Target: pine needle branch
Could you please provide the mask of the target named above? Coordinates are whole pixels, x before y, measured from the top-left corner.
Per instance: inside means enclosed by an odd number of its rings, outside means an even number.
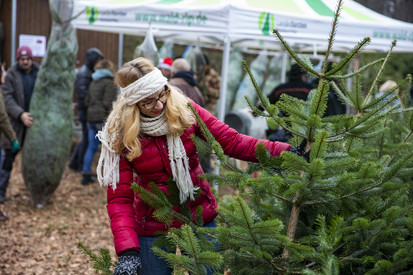
[[[340,71],[353,59],[355,55],[359,53],[360,50],[370,42],[370,38],[364,38],[344,57],[342,61],[335,66],[334,67],[334,68],[329,71],[325,73],[325,77],[330,77],[336,73]]]
[[[367,238],[367,241],[371,239],[383,231],[387,228],[391,227],[389,226],[391,225],[398,220],[398,218],[410,211],[413,210],[413,206],[410,206],[396,216],[390,221],[387,222],[386,225]]]
[[[262,104],[265,109],[267,109],[269,102],[267,98],[265,97],[264,96],[260,88],[255,79],[255,78],[251,72],[249,67],[246,61],[244,59],[242,62],[243,69],[244,68],[248,74],[256,92],[258,97]]]
[[[259,244],[258,240],[255,237],[254,233],[252,231],[251,224],[249,222],[249,218],[250,218],[245,208],[246,207],[245,203],[240,197],[236,198],[237,201],[244,217],[244,221],[245,220],[247,224],[247,228],[251,237],[254,241],[255,244]]]
[[[339,18],[342,5],[342,0],[339,0],[335,14],[334,18],[333,19],[332,27],[328,42],[327,51],[326,49],[325,57],[322,68],[321,72],[324,74],[328,61],[329,57],[331,53],[334,39],[336,32],[338,22],[338,18]]]
[[[329,139],[336,137],[337,137],[347,134],[345,133],[349,133],[357,127],[359,126],[375,115],[380,114],[374,119],[377,120],[384,117],[389,113],[390,113],[398,107],[396,105],[385,112],[380,113],[380,111],[384,109],[385,107],[391,103],[392,102],[386,102],[384,105],[370,113],[368,113],[364,116],[360,118],[350,127],[346,128],[346,130],[329,136]]]
[[[382,179],[379,180],[374,184],[365,188],[355,191],[345,195],[343,195],[337,198],[320,201],[313,201],[305,203],[302,204],[304,205],[312,205],[323,204],[337,200],[341,200],[349,198],[355,196],[355,195],[364,193],[380,186],[384,183],[391,179],[397,172],[399,167],[409,159],[413,156],[413,153],[411,153],[406,155],[398,161],[399,162],[391,167],[391,168]]]
[[[221,146],[220,145],[215,139],[204,122],[200,117],[199,115],[191,103],[188,103],[188,106],[192,111],[196,118],[198,123],[199,123],[201,130],[205,137],[207,141],[210,145],[218,158],[221,164],[222,165],[223,165],[228,169],[235,172],[239,172],[242,173],[242,171],[229,163],[228,162],[226,157]]]
[[[350,106],[354,105],[353,104],[352,100],[351,102],[351,97],[347,89],[345,88],[344,87],[342,92],[340,88],[339,88],[335,81],[330,81],[329,83],[333,88],[336,93],[339,97],[340,100],[344,103]]]
[[[77,246],[81,251],[84,254],[89,257],[92,267],[96,272],[98,272],[103,275],[111,275],[114,273],[111,270],[112,267],[115,267],[115,263],[111,262],[111,258],[108,250],[104,249],[100,249],[99,255],[93,252],[81,242],[77,242]]]
[[[367,64],[359,69],[348,74],[342,75],[329,75],[329,78],[334,79],[347,79],[353,77],[357,75],[359,75],[370,67],[375,65],[379,63],[384,61],[384,58],[380,58],[382,59],[378,59],[372,62]]]
[[[386,64],[394,47],[396,46],[396,42],[395,39],[392,43],[391,47],[386,56],[380,68],[378,73],[377,73],[375,78],[372,84],[371,85],[369,90],[365,98],[364,104],[370,99],[372,92],[375,87],[378,80],[381,75],[382,71],[383,71]]]
[[[408,132],[403,140],[403,142],[407,142],[412,136],[413,134],[413,130],[412,128],[409,132],[409,134]]]
[[[285,120],[278,116],[275,115],[271,117],[279,124],[280,128],[281,127],[287,131],[291,134],[295,136],[302,137],[302,138],[306,138],[307,137],[303,134],[293,130],[285,121]]]
[[[281,35],[277,29],[274,29],[273,32],[278,38],[283,46],[294,59],[302,68],[304,68],[310,73],[319,78],[323,78],[322,77],[319,72],[308,66],[307,65],[306,63],[301,60],[299,56],[295,53]]]
[[[286,198],[275,193],[270,193],[270,196],[272,196],[285,202],[286,202],[291,205],[293,202],[293,201]]]

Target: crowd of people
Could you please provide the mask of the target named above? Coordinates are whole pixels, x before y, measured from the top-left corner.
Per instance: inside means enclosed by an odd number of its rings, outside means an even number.
[[[219,75],[208,63],[204,74],[207,92],[203,94],[187,60],[183,58],[163,58],[157,67],[148,59],[140,57],[126,63],[118,70],[113,62],[104,58],[104,54],[98,48],[91,48],[86,53],[85,64],[76,72],[75,89],[78,120],[81,125],[82,137],[73,152],[68,164],[69,168],[82,174],[81,185],[91,184],[97,180],[101,185],[107,187],[107,209],[111,224],[118,261],[114,274],[135,274],[139,269],[142,274],[172,274],[172,270],[165,261],[154,254],[151,248],[158,237],[155,232],[166,231],[171,227],[179,227],[183,224],[178,219],[168,226],[160,222],[152,215],[155,210],[132,191],[131,186],[133,182],[147,189],[150,182],[154,182],[164,192],[168,192],[168,179],[173,179],[179,191],[180,204],[186,204],[195,215],[197,207],[202,206],[202,219],[205,227],[216,227],[217,205],[207,180],[199,176],[208,170],[208,163],[204,165],[191,138],[192,134],[205,139],[199,125],[187,104],[191,103],[227,156],[250,162],[256,162],[255,149],[258,144],[264,144],[272,156],[277,156],[287,150],[302,156],[306,153],[303,144],[293,147],[288,144],[288,135],[270,131],[267,139],[259,139],[238,133],[215,117],[216,104],[219,97]],[[2,69],[0,101],[0,130],[2,134],[2,152],[0,175],[0,203],[4,203],[10,174],[16,155],[24,144],[25,131],[36,122],[30,113],[30,102],[39,66],[33,60],[33,55],[29,47],[23,46],[17,50],[16,63],[6,72]],[[307,75],[298,64],[293,64],[288,73],[288,82],[276,87],[269,97],[270,103],[276,103],[283,93],[305,100],[316,84],[310,83]],[[346,108],[331,90],[326,115],[342,114],[346,112]],[[91,165],[100,143],[101,150],[95,174]],[[8,219],[1,211],[0,220]]]

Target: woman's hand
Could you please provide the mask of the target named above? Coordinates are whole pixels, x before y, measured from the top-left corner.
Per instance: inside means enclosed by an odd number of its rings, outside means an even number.
[[[133,250],[134,251],[126,251],[124,252],[119,256],[117,264],[115,268],[114,275],[134,275],[139,274],[142,265],[141,264],[141,260],[137,251]]]
[[[307,139],[303,139],[303,140],[299,145],[292,147],[287,151],[289,151],[305,158],[308,163],[309,161],[309,159],[310,151],[306,152],[305,151],[307,143]]]

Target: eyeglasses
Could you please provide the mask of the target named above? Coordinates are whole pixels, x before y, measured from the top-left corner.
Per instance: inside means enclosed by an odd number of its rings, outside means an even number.
[[[164,91],[161,92],[157,98],[150,101],[148,101],[142,104],[143,107],[148,110],[154,108],[159,100],[162,104],[164,104],[167,98],[170,91],[170,90],[166,85],[164,88]]]

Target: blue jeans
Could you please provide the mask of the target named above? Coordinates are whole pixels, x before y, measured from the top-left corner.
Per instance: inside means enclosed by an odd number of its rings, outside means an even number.
[[[156,255],[152,250],[153,244],[155,240],[160,237],[154,236],[139,236],[139,241],[141,249],[140,251],[140,255],[142,266],[142,270],[140,275],[169,275],[173,274],[173,269],[169,267],[166,261]],[[217,227],[215,220],[203,226],[206,227]],[[208,272],[208,274],[213,274],[212,272]]]
[[[91,172],[91,168],[94,156],[100,143],[99,138],[95,137],[99,129],[100,130],[101,130],[103,123],[99,122],[99,123],[88,122],[87,124],[88,130],[88,145],[84,156],[83,163],[82,171],[85,173],[89,173]]]
[[[88,146],[88,129],[86,120],[86,116],[87,112],[84,110],[78,110],[78,115],[80,123],[81,121],[82,135],[82,139],[77,145],[75,148],[70,161],[69,166],[73,169],[78,170],[82,169],[84,156]]]

